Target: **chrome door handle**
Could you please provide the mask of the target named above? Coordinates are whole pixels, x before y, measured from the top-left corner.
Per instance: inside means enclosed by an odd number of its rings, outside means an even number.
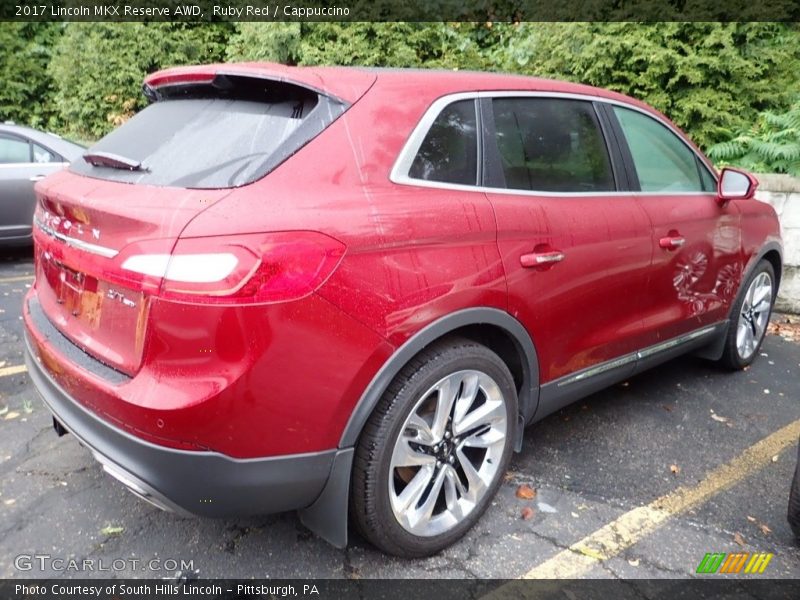
[[[520,262],[522,267],[529,268],[555,263],[562,261],[565,257],[564,253],[560,251],[549,251],[547,252],[536,252],[520,255]]]
[[[29,178],[29,181],[34,182],[40,181],[46,177],[46,175],[42,174],[38,174],[40,175],[34,175]]]
[[[670,250],[675,250],[683,246],[686,242],[685,238],[678,236],[669,236],[660,238],[659,242],[659,246],[663,249]]]

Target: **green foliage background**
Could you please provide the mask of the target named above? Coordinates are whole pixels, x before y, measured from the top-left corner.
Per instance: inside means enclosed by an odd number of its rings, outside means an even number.
[[[239,60],[269,60],[298,65],[328,64],[461,69],[510,72],[572,80],[611,89],[639,98],[665,112],[703,148],[740,140],[747,131],[768,131],[785,141],[792,122],[773,118],[788,111],[800,96],[800,25],[773,23],[400,23],[235,23],[193,24],[167,23],[4,23],[0,24],[0,71],[4,85],[0,87],[0,118],[42,127],[85,140],[100,137],[144,105],[140,87],[145,74],[172,65]],[[792,166],[773,147],[758,164],[760,168],[785,171]],[[714,158],[735,163],[749,154],[728,149],[716,152]]]

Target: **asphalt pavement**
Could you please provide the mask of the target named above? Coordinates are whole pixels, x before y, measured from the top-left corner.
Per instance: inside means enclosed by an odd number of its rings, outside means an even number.
[[[692,578],[705,553],[769,553],[774,555],[761,577],[800,578],[800,553],[786,521],[787,497],[797,455],[797,433],[800,416],[800,344],[769,335],[754,366],[733,374],[695,357],[680,358],[577,403],[527,429],[523,451],[515,456],[501,491],[481,521],[460,543],[427,560],[402,560],[385,556],[354,535],[348,549],[334,549],[304,528],[294,514],[220,521],[182,518],[161,511],[136,498],[106,474],[74,437],[56,437],[49,415],[24,372],[21,301],[33,278],[29,249],[0,253],[0,577],[169,577],[190,572],[199,577],[352,578],[514,578],[544,573],[603,578]]]

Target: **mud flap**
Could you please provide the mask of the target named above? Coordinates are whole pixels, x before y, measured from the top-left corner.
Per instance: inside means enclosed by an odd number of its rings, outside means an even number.
[[[337,548],[345,548],[348,541],[348,509],[350,476],[354,454],[354,448],[347,448],[338,451],[334,459],[329,478],[325,486],[316,501],[308,507],[298,511],[299,518],[304,525],[317,535]]]

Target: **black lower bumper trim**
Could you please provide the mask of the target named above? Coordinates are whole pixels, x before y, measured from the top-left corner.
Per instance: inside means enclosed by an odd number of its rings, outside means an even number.
[[[35,356],[26,335],[26,361],[31,379],[42,398],[59,423],[88,447],[108,472],[121,481],[135,493],[163,508],[201,516],[220,517],[274,513],[307,507],[315,501],[323,489],[330,473],[336,450],[305,454],[253,459],[235,459],[215,452],[178,450],[153,444],[135,437],[106,422],[73,400],[45,371]]]

